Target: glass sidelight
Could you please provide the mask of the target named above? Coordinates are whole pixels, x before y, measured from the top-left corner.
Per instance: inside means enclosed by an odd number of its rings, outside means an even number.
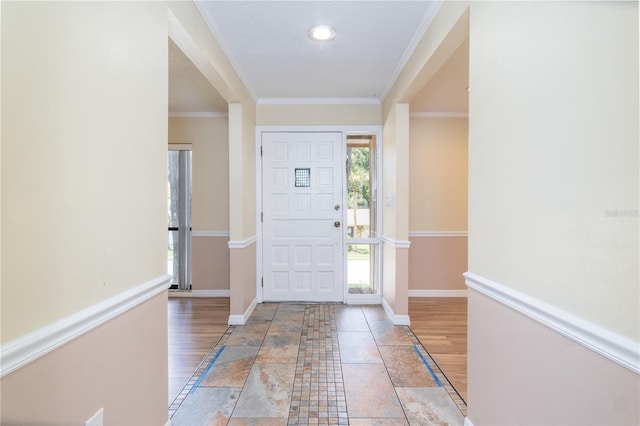
[[[183,148],[173,149],[171,146],[168,155],[168,273],[172,275],[171,288],[186,290],[190,289],[191,283],[191,175],[191,151]]]
[[[375,135],[352,135],[347,137],[347,215],[347,281],[349,294],[378,294],[379,248],[380,242],[377,223],[377,158],[376,139]]]

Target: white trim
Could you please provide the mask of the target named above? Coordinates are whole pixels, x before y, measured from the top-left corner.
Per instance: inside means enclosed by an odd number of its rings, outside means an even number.
[[[390,245],[397,249],[409,249],[411,244],[411,242],[407,240],[396,240],[392,238],[382,235],[381,240],[385,243]]]
[[[473,426],[473,424],[469,418],[465,416],[463,426]]]
[[[244,240],[239,240],[229,241],[227,246],[231,249],[243,249],[248,247],[257,241],[257,239],[256,235],[253,236],[248,238]]]
[[[256,125],[255,132],[255,154],[256,162],[255,181],[256,207],[255,211],[256,215],[255,219],[256,239],[256,295],[257,303],[263,303],[263,298],[262,278],[263,276],[263,264],[262,260],[263,254],[263,226],[262,217],[263,215],[262,188],[262,131],[263,127]]]
[[[353,294],[347,293],[346,298],[346,304],[353,305],[380,305],[382,298],[379,294]]]
[[[190,143],[169,143],[168,146],[168,150],[173,151],[192,151],[192,144]]]
[[[171,118],[228,118],[228,112],[170,112],[168,116]]]
[[[229,238],[230,234],[228,231],[192,231],[192,234],[191,232],[192,237],[212,237]]]
[[[410,118],[469,118],[469,112],[412,112],[410,114]]]
[[[432,1],[432,6],[422,20],[419,25],[410,42],[393,72],[390,79],[380,97],[381,99],[385,99],[393,87],[398,78],[413,54],[418,45],[424,36],[427,29],[443,3],[444,0]]]
[[[466,289],[462,290],[408,290],[408,297],[417,297],[421,298],[432,297],[467,297],[467,290]]]
[[[167,290],[172,276],[165,274],[101,302],[6,343],[0,346],[0,363],[1,369],[0,378],[20,368],[62,346],[157,295]]]
[[[168,294],[169,298],[195,298],[218,297],[230,297],[230,290],[226,289],[222,289],[218,290],[214,289],[210,289],[206,290],[169,290]]]
[[[521,313],[537,322],[636,373],[640,375],[640,343],[629,338],[618,334],[582,318],[530,296],[467,271],[464,275],[467,286]]]
[[[257,304],[257,300],[255,297],[252,302],[243,315],[229,315],[228,321],[228,325],[245,325]]]
[[[310,126],[275,126],[267,125],[265,126],[256,126],[256,135],[257,153],[259,157],[259,151],[262,133],[301,132],[307,132],[314,133],[318,132],[339,133],[346,135],[375,134],[380,138],[382,134],[382,125],[356,125],[350,126],[340,125],[334,126],[330,125]]]
[[[378,188],[382,188],[382,167],[380,159],[382,154],[383,140],[383,125],[360,125],[346,126],[342,125],[336,126],[331,125],[319,126],[280,126],[264,125],[266,126],[255,126],[255,146],[256,164],[256,196],[256,230],[257,234],[256,243],[256,297],[258,303],[263,303],[263,297],[262,280],[263,272],[262,253],[264,248],[262,236],[263,232],[263,223],[261,220],[262,206],[263,204],[262,199],[263,195],[262,190],[262,159],[261,155],[262,133],[279,132],[321,132],[342,133],[344,141],[347,135],[370,134],[376,136],[379,149],[378,158],[379,163],[378,176]],[[378,215],[378,228],[381,229],[382,219],[382,211]],[[346,294],[347,290],[345,287],[345,295],[343,300],[347,300]],[[346,279],[346,266],[344,269]],[[343,148],[347,146],[343,142]],[[379,271],[380,276],[381,269],[380,266]]]
[[[249,81],[242,72],[242,68],[240,67],[232,49],[230,49],[228,42],[216,24],[215,20],[208,19],[207,14],[199,2],[195,1],[194,4],[198,10],[199,14],[206,23],[210,30],[213,34],[215,39],[222,50],[226,58],[241,81],[247,92],[251,97],[253,101],[257,101],[257,96],[253,88],[249,83]]]
[[[387,302],[383,297],[382,299],[382,305],[387,315],[392,321],[394,325],[405,326],[410,326],[410,319],[409,315],[396,315]]]
[[[259,105],[380,105],[381,103],[380,99],[376,98],[260,98],[257,103]]]
[[[411,231],[409,234],[409,238],[428,237],[468,237],[468,231]]]

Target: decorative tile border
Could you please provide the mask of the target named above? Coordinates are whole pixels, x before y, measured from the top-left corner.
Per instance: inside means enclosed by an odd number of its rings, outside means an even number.
[[[170,420],[182,404],[187,396],[192,390],[194,386],[203,375],[211,362],[216,356],[224,344],[235,328],[235,326],[229,326],[223,335],[218,341],[196,369],[187,383],[182,390],[169,407],[169,418]]]
[[[467,406],[466,402],[454,387],[438,365],[410,328],[406,325],[404,328],[408,336],[417,348],[429,367],[441,383],[443,388],[445,389],[465,417],[467,414]]]

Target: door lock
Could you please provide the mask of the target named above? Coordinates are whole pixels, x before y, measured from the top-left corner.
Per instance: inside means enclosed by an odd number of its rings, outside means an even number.
[[[337,204],[334,206],[334,210],[338,211],[340,210],[340,206],[341,205]]]
[[[341,222],[339,221],[335,221],[334,223],[334,227],[337,228],[339,228],[341,226]]]

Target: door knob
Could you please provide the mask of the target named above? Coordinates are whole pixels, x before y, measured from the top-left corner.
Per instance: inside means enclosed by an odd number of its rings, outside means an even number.
[[[334,227],[337,228],[339,228],[341,226],[341,222],[339,221],[335,221],[334,223]]]

